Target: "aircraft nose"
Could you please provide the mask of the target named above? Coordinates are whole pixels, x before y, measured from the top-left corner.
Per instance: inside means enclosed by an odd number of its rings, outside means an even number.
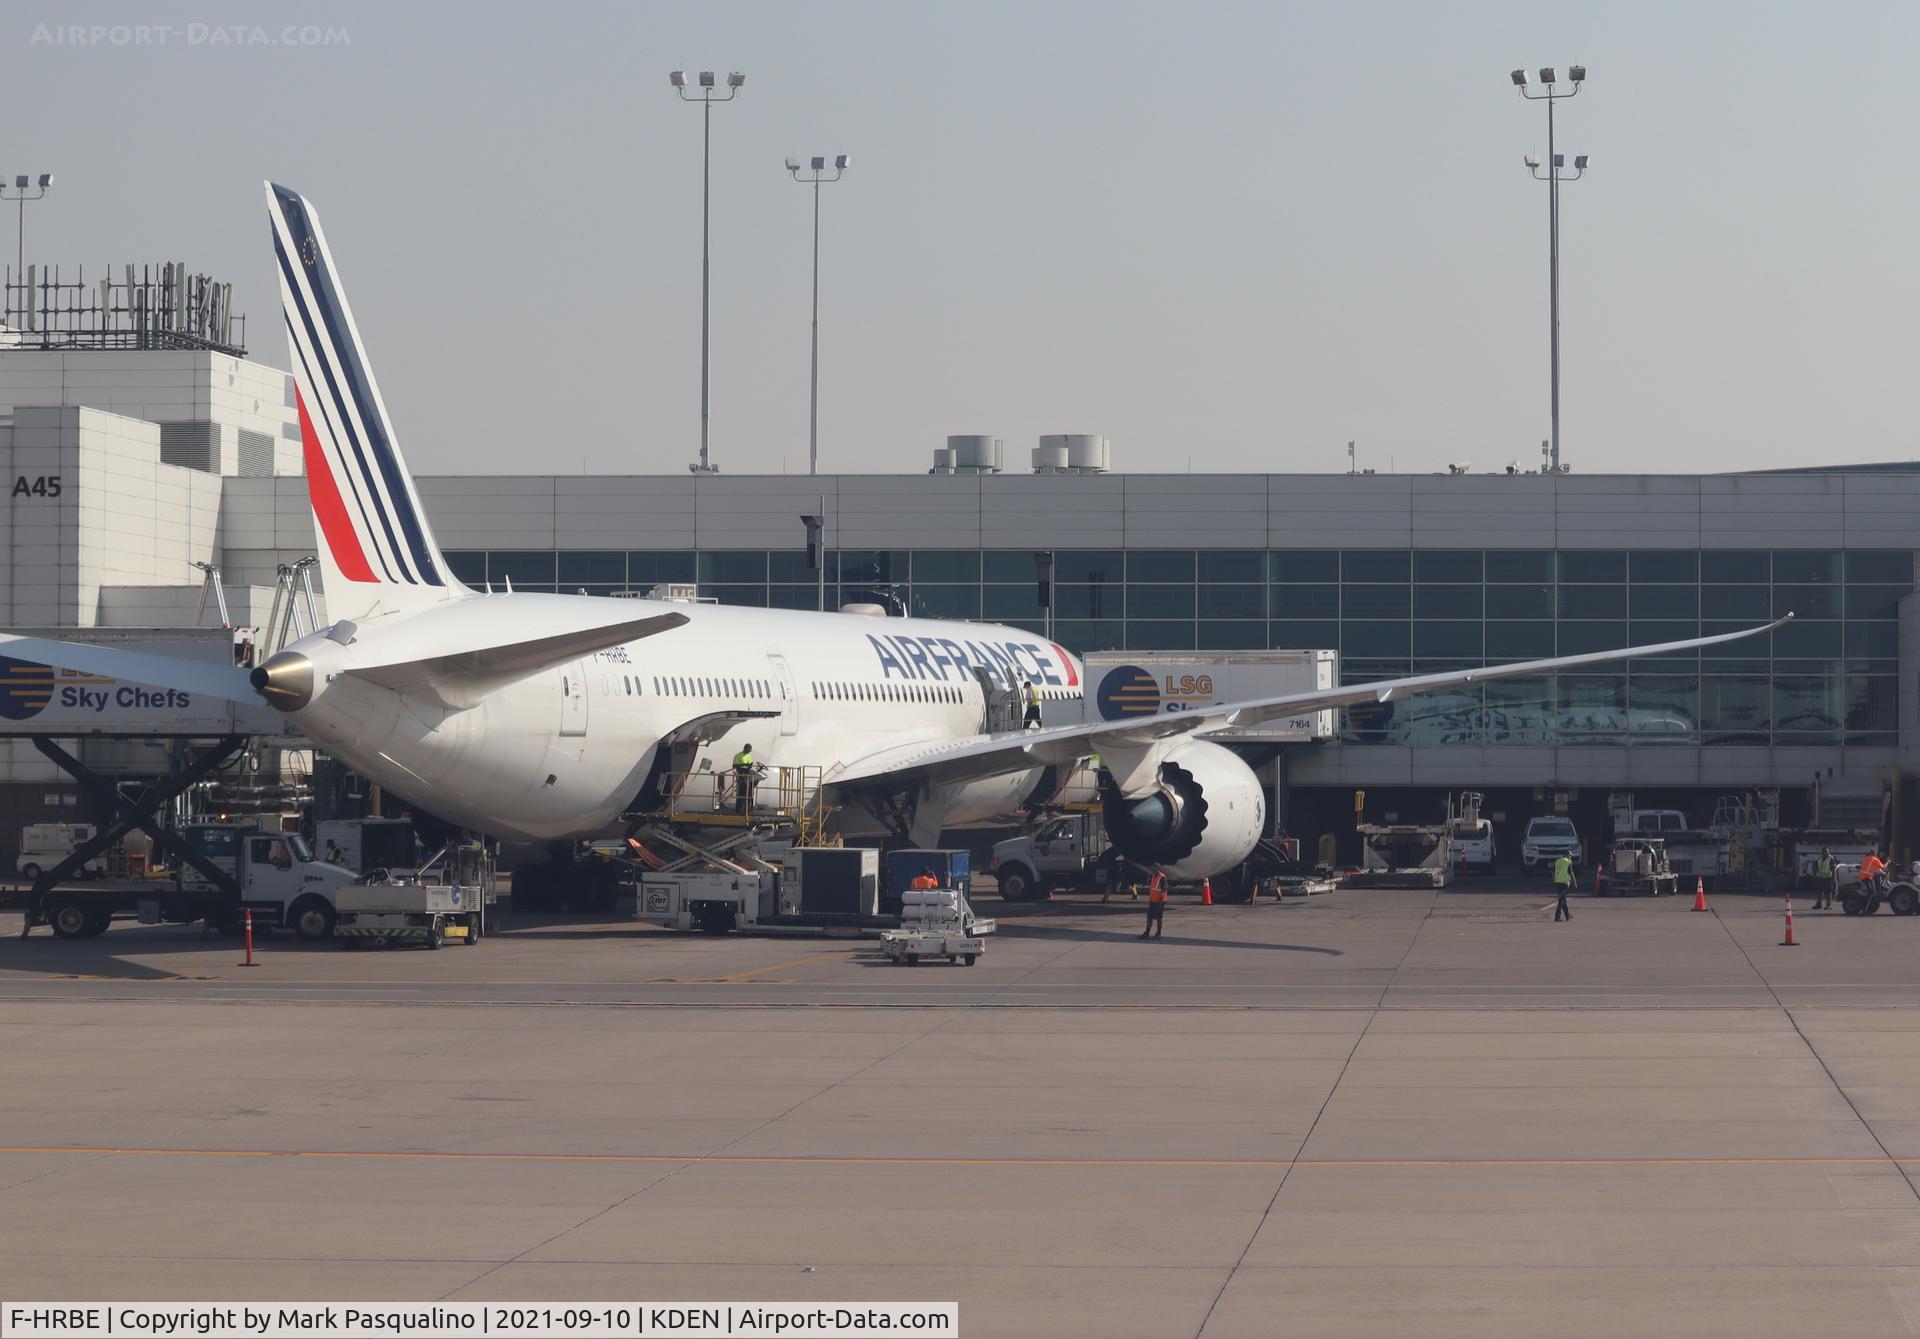
[[[314,672],[312,661],[302,653],[282,650],[251,671],[250,684],[270,705],[283,712],[296,712],[307,706],[313,698]]]

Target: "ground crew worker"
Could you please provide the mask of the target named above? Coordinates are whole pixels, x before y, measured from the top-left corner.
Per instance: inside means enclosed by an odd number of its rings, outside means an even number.
[[[1150,934],[1155,938],[1161,937],[1164,927],[1164,916],[1167,894],[1164,872],[1156,868],[1149,883],[1146,928],[1139,937],[1142,941],[1148,939]]]
[[[1815,868],[1815,875],[1817,880],[1815,909],[1832,909],[1837,895],[1837,874],[1835,862],[1829,848],[1823,846]]]
[[[1859,883],[1868,896],[1872,897],[1881,891],[1884,881],[1885,862],[1876,850],[1868,853],[1861,861],[1858,872]]]
[[[755,766],[751,742],[745,743],[734,756],[732,764],[736,784],[735,799],[735,813],[741,815],[747,815],[751,805]]]
[[[1571,913],[1567,898],[1573,882],[1573,862],[1569,855],[1563,853],[1553,862],[1553,877],[1557,895],[1557,899],[1554,919],[1556,923],[1563,920],[1571,922]]]
[[[931,866],[925,866],[922,871],[911,880],[909,886],[911,891],[929,891],[936,890],[939,886],[939,882]]]
[[[1023,698],[1025,706],[1024,728],[1029,729],[1038,729],[1042,725],[1040,698],[1036,687],[1031,680],[1023,680]]]

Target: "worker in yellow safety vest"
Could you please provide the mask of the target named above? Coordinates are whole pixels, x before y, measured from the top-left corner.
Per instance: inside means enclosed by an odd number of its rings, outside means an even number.
[[[1558,922],[1564,920],[1570,923],[1572,918],[1567,899],[1573,883],[1573,862],[1570,856],[1564,853],[1553,861],[1553,877],[1557,898],[1554,920]]]
[[[735,778],[735,813],[746,816],[751,807],[756,766],[751,743],[744,743],[733,758],[732,767]]]

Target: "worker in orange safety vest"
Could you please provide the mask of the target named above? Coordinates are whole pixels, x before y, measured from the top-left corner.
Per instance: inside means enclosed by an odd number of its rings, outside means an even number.
[[[1167,898],[1165,872],[1156,868],[1149,883],[1146,927],[1138,938],[1144,940],[1151,936],[1157,938],[1162,936],[1164,927],[1164,916]]]

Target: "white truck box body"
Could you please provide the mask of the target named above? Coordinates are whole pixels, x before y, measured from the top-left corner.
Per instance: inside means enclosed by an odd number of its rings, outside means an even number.
[[[1269,698],[1338,686],[1338,653],[1331,650],[1270,650],[1221,652],[1091,652],[1084,657],[1085,681],[1082,722],[1123,720],[1164,710],[1203,710],[1231,702]],[[1325,710],[1290,720],[1277,720],[1217,732],[1213,738],[1258,741],[1306,741],[1332,738],[1337,728],[1336,711]]]
[[[204,737],[239,733],[286,737],[297,733],[263,703],[239,703],[15,659],[5,681],[12,710],[0,716],[0,735],[69,737],[99,734]],[[8,628],[18,635],[112,647],[206,663],[233,665],[235,632],[229,629]]]
[[[478,890],[455,885],[427,884],[373,884],[341,886],[334,894],[335,909],[342,913],[369,914],[398,913],[425,914],[460,914],[473,911],[478,903]]]

